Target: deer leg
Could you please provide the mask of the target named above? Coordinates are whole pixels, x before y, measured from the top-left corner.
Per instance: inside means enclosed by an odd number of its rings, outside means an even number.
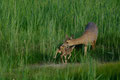
[[[70,52],[68,59],[70,59],[71,55],[71,54]]]
[[[67,63],[66,55],[64,56],[65,58],[65,63]]]
[[[94,51],[95,47],[96,41],[93,41],[92,44],[92,48]]]
[[[62,63],[64,63],[63,57],[63,53],[61,56]]]
[[[58,48],[54,57],[56,59],[57,54],[59,53],[59,49]]]
[[[87,54],[87,45],[85,45],[84,48],[84,56],[88,55]]]

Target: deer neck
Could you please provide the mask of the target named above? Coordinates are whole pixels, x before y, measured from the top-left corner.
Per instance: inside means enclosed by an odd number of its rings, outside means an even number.
[[[82,37],[79,38],[70,40],[68,43],[69,46],[77,45],[85,43],[84,42],[84,38]]]

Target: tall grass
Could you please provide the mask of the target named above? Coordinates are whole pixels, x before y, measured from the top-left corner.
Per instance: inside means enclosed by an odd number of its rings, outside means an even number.
[[[92,22],[96,23],[99,29],[99,34],[96,46],[96,50],[94,51],[89,51],[90,56],[96,60],[99,61],[119,61],[120,59],[120,51],[119,49],[120,45],[119,40],[120,42],[120,7],[119,5],[120,1],[118,0],[99,0],[101,1],[95,0],[0,0],[0,70],[3,72],[11,72],[12,69],[15,68],[26,65],[31,64],[38,63],[42,63],[59,62],[59,60],[55,60],[54,61],[53,56],[55,53],[56,48],[65,40],[65,36],[67,33],[70,37],[73,33],[74,37],[75,38],[80,37],[82,34],[86,25],[88,22]],[[70,61],[71,62],[80,62],[82,61],[81,57],[83,53],[82,50],[78,51],[79,50],[74,50],[73,55]]]

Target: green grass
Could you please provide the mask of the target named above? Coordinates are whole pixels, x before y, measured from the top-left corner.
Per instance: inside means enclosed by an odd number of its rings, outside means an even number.
[[[1,79],[9,79],[13,80],[13,79],[17,80],[21,79],[26,80],[62,80],[60,79],[65,80],[119,80],[120,78],[120,72],[119,65],[120,67],[120,62],[116,62],[116,63],[114,62],[101,64],[94,62],[96,61],[90,61],[92,62],[84,63],[78,64],[80,63],[74,64],[66,64],[68,65],[62,64],[46,64],[42,65],[38,64],[34,65],[30,65],[22,67],[17,68],[12,70],[9,72],[7,72],[1,73]]]
[[[24,80],[29,79],[27,75],[32,74],[32,71],[28,70],[23,71],[19,70],[14,72],[18,72],[18,75],[14,73],[13,69],[15,68],[19,68],[19,67],[31,64],[55,63],[59,63],[61,62],[59,56],[59,54],[56,60],[53,59],[54,54],[55,56],[55,51],[59,44],[60,45],[65,40],[65,36],[67,33],[70,37],[73,33],[75,39],[81,36],[84,31],[85,27],[88,22],[94,22],[98,26],[99,32],[99,33],[95,51],[89,50],[88,51],[88,56],[89,58],[101,63],[106,62],[111,62],[120,61],[120,7],[120,1],[118,0],[64,0],[0,0],[0,74],[4,74],[4,73],[8,72],[7,76],[6,77],[8,78],[1,78],[2,75],[0,75],[1,80],[2,79],[12,79],[12,78],[11,74],[16,75],[18,80],[20,79],[19,74],[23,74],[20,76],[23,76]],[[72,63],[90,62],[88,58],[87,60],[83,58],[83,48],[78,48],[80,49],[75,49],[72,54],[72,56],[69,62]],[[60,75],[56,75],[57,79],[62,79],[63,74],[62,74],[61,70],[57,69],[56,68],[56,72]],[[85,80],[86,79],[93,80],[94,75],[93,78],[87,78],[89,77],[93,74],[98,75],[94,71],[89,73],[89,75],[83,76]],[[39,71],[34,73],[36,74],[31,76],[35,77],[36,76],[34,79],[38,79],[37,76],[39,76],[41,71],[37,70]],[[69,80],[69,79],[73,80],[77,78],[70,78],[69,76],[65,76],[64,79]],[[66,70],[66,75],[70,73],[68,68],[67,72]],[[43,79],[41,77],[40,79],[45,80],[47,78],[43,77]],[[42,72],[43,73],[45,73],[44,68]],[[109,75],[107,79],[111,79]],[[64,70],[63,68],[63,72],[65,72]],[[88,66],[92,66],[92,63],[91,65]],[[79,68],[76,69],[79,70]]]

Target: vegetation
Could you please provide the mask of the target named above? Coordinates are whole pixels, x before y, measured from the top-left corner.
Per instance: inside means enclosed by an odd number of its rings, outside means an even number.
[[[0,79],[4,80],[9,79],[11,80],[16,79],[21,79],[21,75],[23,80],[29,79],[46,80],[47,78],[52,79],[59,79],[74,80],[78,79],[93,80],[95,79],[102,80],[116,79],[119,80],[120,70],[119,71],[120,62],[119,64],[120,58],[120,42],[119,44],[120,38],[120,0],[0,0]],[[67,33],[70,37],[73,33],[74,38],[81,36],[84,31],[85,27],[88,22],[92,22],[96,23],[99,29],[99,34],[95,50],[93,51],[90,49],[88,52],[88,57],[86,58],[83,57],[83,52],[82,48],[76,49],[73,52],[70,60],[68,61],[71,63],[81,63],[78,67],[71,64],[66,67],[64,69],[60,67],[61,68],[53,67],[43,67],[34,69],[27,66],[28,65],[40,64],[61,63],[59,56],[55,61],[53,58],[56,48],[65,40],[65,36]],[[110,62],[114,62],[109,64],[102,64],[100,63]],[[80,65],[83,63],[87,64],[89,65]],[[87,67],[90,69],[86,71]],[[119,63],[113,63],[117,61]],[[105,72],[105,75],[101,74]],[[70,65],[73,66],[69,68]],[[51,76],[51,78],[48,77]]]

